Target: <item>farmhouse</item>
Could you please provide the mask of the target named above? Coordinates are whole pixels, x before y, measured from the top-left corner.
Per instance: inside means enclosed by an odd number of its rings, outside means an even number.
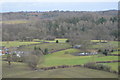
[[[72,47],[75,48],[79,49],[81,46],[82,45],[76,45]]]

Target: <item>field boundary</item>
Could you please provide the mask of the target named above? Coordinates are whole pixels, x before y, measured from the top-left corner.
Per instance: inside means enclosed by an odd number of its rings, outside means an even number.
[[[94,63],[109,63],[120,62],[120,60],[115,60],[113,61],[98,61]]]

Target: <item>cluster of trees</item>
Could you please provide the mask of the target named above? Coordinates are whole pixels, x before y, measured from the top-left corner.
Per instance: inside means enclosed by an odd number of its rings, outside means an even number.
[[[3,20],[27,20],[28,22],[29,23],[17,24],[2,24],[2,40],[6,40],[4,41],[11,40],[20,40],[22,41],[27,40],[31,41],[31,40],[36,38],[39,39],[52,39],[56,37],[63,38],[69,38],[70,40],[74,39],[86,39],[86,40],[90,39],[94,39],[111,40],[117,40],[118,38],[118,23],[119,17],[118,19],[117,11],[102,11],[94,12],[68,11],[52,11],[50,12],[26,12],[8,13],[3,13]],[[79,40],[75,40],[77,41]]]
[[[33,51],[32,51],[28,54],[22,54],[19,56],[18,57],[16,53],[8,54],[7,55],[7,59],[9,67],[10,68],[12,63],[10,62],[23,62],[27,64],[28,64],[28,65],[31,69],[36,70],[37,69],[37,65],[42,63],[44,60],[44,59],[43,55],[47,54],[48,50],[47,52],[47,49],[45,49],[44,53],[43,50],[39,49],[41,48],[35,47]]]

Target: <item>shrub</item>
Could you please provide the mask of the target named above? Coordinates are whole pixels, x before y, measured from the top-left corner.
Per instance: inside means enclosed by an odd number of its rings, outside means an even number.
[[[95,63],[87,63],[83,65],[85,66],[83,67],[92,68],[90,69],[95,69]]]
[[[108,71],[108,73],[111,69],[111,67],[106,65],[100,64],[96,64],[96,68],[99,70]]]
[[[27,58],[26,57],[25,61],[28,65],[30,68],[35,69],[37,68],[37,64],[39,63],[39,57],[35,55],[31,54],[30,54],[26,56]]]
[[[37,50],[37,47],[35,45],[34,50]]]
[[[112,52],[114,52],[113,48],[111,51]]]
[[[44,51],[45,55],[48,54],[48,48],[45,48]]]
[[[7,54],[7,59],[9,67],[11,66],[11,61],[12,59],[11,54]]]
[[[56,39],[56,43],[59,43],[58,39],[57,41]]]
[[[102,52],[101,48],[100,50],[99,48],[98,52]]]
[[[66,50],[64,54],[69,54],[68,50],[67,52]]]
[[[16,55],[12,55],[12,61],[17,62],[18,61],[18,57]]]
[[[118,74],[120,74],[120,66],[118,66]]]
[[[102,52],[106,57],[108,55],[108,51],[106,49]]]
[[[16,55],[16,53],[12,53],[12,55]]]
[[[67,40],[66,40],[67,43],[71,41]]]
[[[31,69],[36,70],[37,69],[37,65],[42,63],[44,59],[43,54],[43,52],[39,50],[36,50],[32,51],[32,52],[28,54],[24,54],[22,57],[24,61],[25,62],[26,62]]]
[[[84,67],[90,68],[93,69],[101,70],[110,72],[111,68],[111,67],[106,65],[95,63],[87,63],[83,65],[85,66]]]

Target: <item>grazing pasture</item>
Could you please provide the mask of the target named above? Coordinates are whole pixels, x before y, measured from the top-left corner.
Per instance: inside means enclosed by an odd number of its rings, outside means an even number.
[[[44,62],[42,64],[38,64],[37,68],[49,67],[53,66],[68,65],[82,65],[89,62],[107,61],[111,61],[118,60],[118,56],[105,56],[101,54],[85,56],[77,56],[71,55],[78,52],[81,52],[80,49],[71,48],[71,45],[67,43],[53,43],[31,42],[24,42],[10,41],[9,43],[5,42],[1,42],[5,45],[6,44],[9,44],[9,46],[7,45],[7,47],[18,47],[16,46],[23,45],[36,44],[38,45],[25,46],[20,49],[20,50],[25,51],[33,50],[35,46],[41,48],[43,50],[47,48],[50,53],[51,51],[51,54],[44,55]],[[96,70],[84,68],[82,67],[76,68],[78,67],[71,68],[59,69],[44,71],[39,70],[37,71],[32,71],[26,64],[17,62],[12,62],[12,65],[10,69],[9,69],[6,61],[3,61],[3,77],[9,77],[7,78],[14,77],[19,77],[28,78],[26,77],[36,78],[43,77],[43,78],[47,76],[49,78],[53,78],[57,77],[58,78],[63,77],[72,78],[76,77],[77,78],[93,78],[113,77],[117,77],[117,75],[115,74],[103,71]],[[116,62],[114,63],[100,63],[98,64],[103,64],[107,65],[111,67],[111,70],[118,71],[118,63]],[[110,42],[114,44],[113,46],[118,44],[115,42]],[[109,44],[107,43],[100,43],[100,45]],[[113,52],[113,54],[116,53],[118,52]],[[75,74],[74,76],[71,74]],[[57,74],[55,73],[58,72]],[[90,73],[85,73],[88,72]],[[102,75],[105,74],[107,75]],[[13,44],[14,42],[14,46]],[[4,58],[6,58],[5,56]],[[41,44],[38,44],[39,43]]]
[[[26,42],[14,41],[3,41],[2,44],[2,46],[4,46],[8,48],[11,47],[17,47],[21,45],[25,45],[36,44],[37,44],[41,42]]]
[[[44,40],[45,42],[56,43],[57,39],[58,41],[58,43],[64,43],[67,42],[65,41],[69,39],[64,38],[55,38],[55,40]]]
[[[29,66],[28,68],[26,64],[17,62],[16,64],[16,62],[12,63],[12,64],[11,68],[8,67],[7,62],[3,61],[3,66],[2,64],[3,68],[3,78],[109,78],[107,77],[111,78],[115,78],[119,77],[115,74],[103,71],[96,70],[84,68],[82,67],[67,68],[61,69],[63,68],[59,69],[49,70],[45,71],[41,70],[36,71],[30,70]]]
[[[99,43],[102,42],[109,42],[106,40],[91,40],[91,42]]]
[[[41,48],[43,51],[46,47],[47,48],[49,52],[58,51],[56,50],[65,49],[71,47],[70,44],[64,43],[44,43],[36,45],[36,47]],[[33,50],[35,46],[35,45],[31,46],[26,46],[22,48],[21,49],[21,50],[26,51]]]
[[[100,57],[96,55],[90,56],[74,56],[69,53],[73,53],[78,52],[80,51],[77,49],[69,49],[65,50],[57,52],[51,54],[45,55],[45,60],[43,64],[40,66],[45,67],[51,66],[66,65],[71,65],[80,64],[84,64],[88,62],[92,62],[103,61],[107,61],[118,60],[118,56],[104,56]],[[64,53],[68,52],[67,53],[67,54]]]
[[[91,46],[94,50],[94,48],[100,49],[98,48],[105,48],[112,47],[110,48],[117,49],[118,47],[118,45],[120,42],[116,41],[109,41],[106,43],[98,43]]]
[[[120,51],[114,51],[116,52],[112,52],[111,54],[120,54]]]

